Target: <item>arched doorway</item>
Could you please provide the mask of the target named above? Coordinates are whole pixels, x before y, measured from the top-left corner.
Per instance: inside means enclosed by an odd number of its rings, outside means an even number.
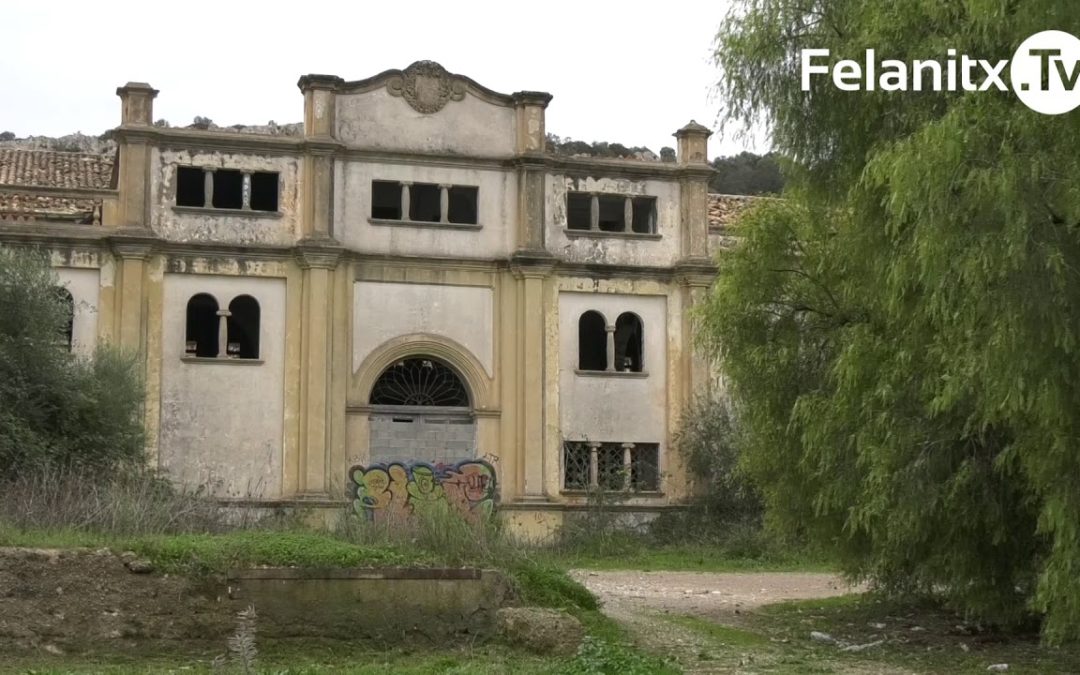
[[[370,463],[409,462],[427,462],[434,465],[454,463],[475,457],[475,422],[469,392],[462,379],[452,368],[437,359],[426,356],[413,356],[396,361],[384,370],[373,385],[369,399],[371,408],[370,425]]]

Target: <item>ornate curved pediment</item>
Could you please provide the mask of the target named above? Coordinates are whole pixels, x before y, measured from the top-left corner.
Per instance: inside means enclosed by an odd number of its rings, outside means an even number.
[[[423,114],[432,114],[438,112],[450,101],[460,101],[465,97],[466,84],[462,77],[453,75],[438,63],[427,60],[414,62],[399,74],[387,79],[387,89],[391,95],[401,97],[415,110]]]

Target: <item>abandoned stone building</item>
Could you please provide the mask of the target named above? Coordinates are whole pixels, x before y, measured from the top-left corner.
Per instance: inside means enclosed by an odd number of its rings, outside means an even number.
[[[551,530],[598,488],[621,493],[620,508],[650,514],[681,502],[692,480],[669,446],[682,408],[710,379],[710,365],[691,340],[691,310],[707,290],[714,272],[711,256],[739,199],[708,194],[707,129],[693,121],[676,131],[677,157],[612,159],[559,155],[546,145],[545,110],[553,97],[539,92],[498,93],[429,61],[352,82],[324,74],[300,77],[304,124],[270,129],[175,128],[153,123],[154,88],[139,82],[120,87],[121,119],[106,153],[75,153],[0,145],[0,245],[46,247],[74,308],[69,343],[82,354],[105,342],[138,351],[146,382],[145,422],[151,459],[176,482],[204,486],[217,497],[255,504],[294,503],[337,508],[349,500],[350,468],[405,464],[436,467],[478,460],[491,471],[501,515],[530,533]]]

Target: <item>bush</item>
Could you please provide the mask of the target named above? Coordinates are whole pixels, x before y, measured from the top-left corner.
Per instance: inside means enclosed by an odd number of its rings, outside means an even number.
[[[53,466],[77,468],[85,474],[105,473],[142,464],[144,448],[141,415],[143,392],[136,359],[108,347],[99,348],[92,359],[80,358],[71,353],[64,335],[70,320],[69,309],[57,292],[58,282],[44,254],[0,248],[0,480],[11,479],[26,472]]]

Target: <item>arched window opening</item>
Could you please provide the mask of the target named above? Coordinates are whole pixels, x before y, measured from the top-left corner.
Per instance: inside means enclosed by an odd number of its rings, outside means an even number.
[[[455,372],[437,360],[425,357],[413,357],[400,360],[389,367],[380,375],[372,390],[369,402],[373,405],[459,407],[468,407],[470,403],[466,387]]]
[[[581,315],[579,322],[579,370],[602,371],[607,370],[607,347],[606,324],[605,318],[598,312],[591,310]]]
[[[620,371],[641,372],[643,367],[643,327],[641,319],[635,313],[625,312],[618,317],[615,326],[615,370]]]
[[[229,305],[230,315],[227,320],[227,354],[230,358],[253,359],[259,359],[260,331],[260,308],[258,302],[252,297],[248,295],[240,295],[233,299]]]
[[[191,297],[187,305],[186,316],[186,332],[185,355],[210,358],[217,357],[219,352],[219,322],[218,311],[219,307],[216,299],[209,294],[201,293]]]
[[[61,344],[65,345],[70,352],[73,347],[74,298],[66,288],[60,287],[56,287],[55,291],[58,299],[63,308],[64,316],[60,336]]]

